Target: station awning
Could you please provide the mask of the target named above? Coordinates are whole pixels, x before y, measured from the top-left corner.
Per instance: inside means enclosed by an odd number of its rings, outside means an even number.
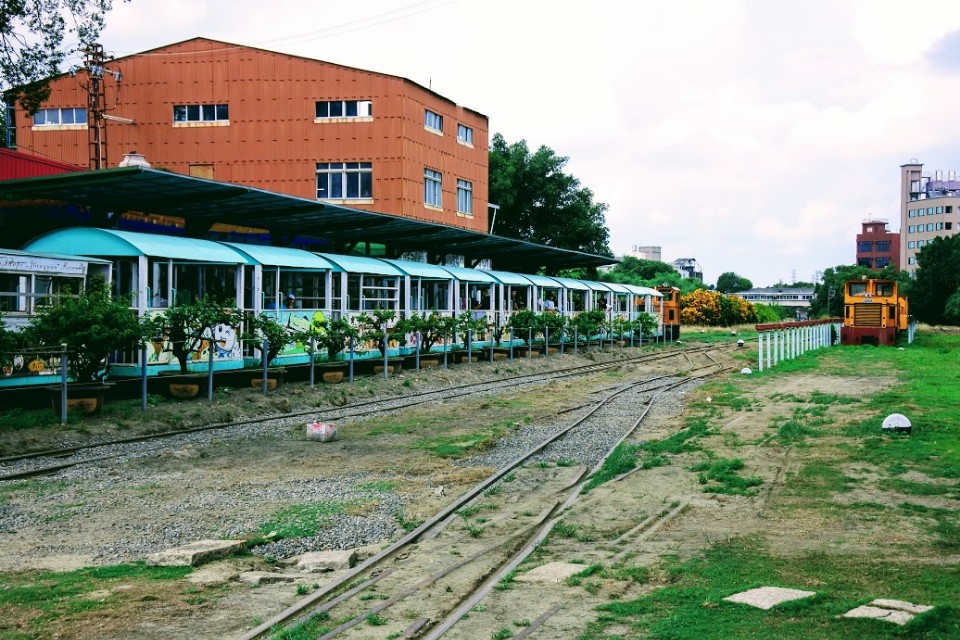
[[[75,227],[51,232],[36,239],[27,245],[26,249],[33,251],[65,253],[76,255],[112,257],[125,256],[140,256],[157,257],[201,263],[245,264],[248,259],[232,248],[216,242],[200,239],[168,236],[86,227]]]
[[[413,251],[461,255],[472,265],[489,258],[497,269],[534,273],[541,268],[554,269],[600,266],[617,263],[614,258],[535,244],[455,227],[362,210],[275,193],[250,187],[202,179],[145,167],[124,167],[32,178],[0,181],[0,205],[8,219],[15,221],[17,204],[53,201],[81,207],[91,213],[91,226],[109,226],[116,215],[130,211],[178,217],[186,221],[186,236],[203,237],[213,224],[222,223],[267,229],[274,238],[307,235],[329,241],[335,252],[346,251],[358,242],[376,243],[386,246],[393,257]]]

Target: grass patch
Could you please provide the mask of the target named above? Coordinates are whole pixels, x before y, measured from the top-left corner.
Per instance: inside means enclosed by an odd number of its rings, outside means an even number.
[[[413,448],[430,452],[442,458],[456,458],[488,449],[494,445],[497,440],[507,435],[509,431],[507,426],[500,424],[489,427],[484,430],[454,435],[439,435],[418,440],[412,444]]]
[[[754,495],[758,492],[754,488],[763,483],[762,479],[756,476],[744,477],[740,476],[738,472],[743,469],[744,463],[738,458],[732,459],[719,459],[706,461],[692,467],[690,471],[699,472],[698,480],[704,487],[703,492],[736,495]]]
[[[323,501],[318,503],[303,505],[293,505],[283,509],[274,514],[270,520],[260,525],[258,532],[264,535],[275,533],[278,538],[290,538],[314,536],[326,527],[330,521],[330,517],[344,513],[348,507],[355,506],[360,503],[349,502]]]
[[[700,557],[684,562],[672,562],[661,568],[669,578],[669,584],[647,596],[633,600],[607,603],[599,607],[601,614],[578,640],[610,640],[606,630],[630,628],[632,636],[657,640],[702,640],[708,638],[750,638],[756,640],[821,640],[825,638],[845,640],[912,638],[930,640],[957,636],[960,626],[960,608],[956,607],[955,586],[960,578],[960,569],[955,565],[935,565],[867,559],[836,554],[814,554],[797,557],[771,556],[757,539],[737,539],[712,548]],[[883,622],[841,619],[839,615],[876,597],[893,597],[936,606],[934,610],[918,617],[905,628]],[[724,597],[764,584],[817,591],[817,596],[783,604],[769,611],[723,601]]]

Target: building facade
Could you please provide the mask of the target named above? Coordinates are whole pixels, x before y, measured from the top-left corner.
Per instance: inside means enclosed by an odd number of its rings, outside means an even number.
[[[750,302],[787,308],[791,310],[796,320],[804,320],[808,318],[809,308],[814,295],[814,288],[786,288],[768,287],[766,288],[755,288],[733,294]]]
[[[701,267],[695,258],[678,258],[671,263],[672,265],[683,278],[693,278],[703,280],[703,272]]]
[[[937,170],[932,173],[924,173],[922,164],[913,159],[910,163],[901,166],[901,232],[900,267],[912,273],[916,271],[917,255],[926,244],[935,238],[949,236],[957,233],[960,220],[960,179],[954,170]]]
[[[900,260],[900,234],[889,231],[887,219],[868,219],[863,221],[861,231],[856,238],[856,264],[876,270],[889,266],[899,268]]]
[[[54,78],[50,98],[33,117],[16,107],[7,108],[18,149],[67,163],[101,169],[118,166],[124,155],[136,150],[153,166],[182,174],[253,187],[283,194],[485,232],[488,228],[488,118],[407,79],[316,60],[200,38],[97,64]]]

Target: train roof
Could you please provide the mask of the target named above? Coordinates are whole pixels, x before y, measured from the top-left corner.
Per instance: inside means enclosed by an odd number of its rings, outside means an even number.
[[[542,268],[596,267],[617,263],[616,258],[547,246],[453,226],[357,209],[306,198],[295,197],[246,186],[204,179],[141,166],[132,166],[49,176],[0,181],[0,200],[7,204],[5,214],[10,224],[16,224],[16,215],[35,215],[29,205],[18,211],[17,203],[54,202],[77,205],[106,220],[108,215],[134,211],[182,218],[193,235],[199,235],[215,223],[226,223],[268,230],[275,237],[311,236],[326,239],[336,248],[360,241],[384,244],[397,253],[442,248],[444,253],[462,255],[471,264],[489,258],[495,266],[511,271],[534,273]]]

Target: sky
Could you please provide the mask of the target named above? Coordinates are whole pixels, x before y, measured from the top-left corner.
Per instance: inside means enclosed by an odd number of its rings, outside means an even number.
[[[611,248],[618,257],[638,246],[661,246],[663,261],[695,257],[708,284],[729,270],[761,286],[812,280],[827,267],[855,263],[855,236],[866,218],[888,219],[891,231],[899,231],[899,166],[917,160],[929,171],[960,168],[960,1],[932,0],[912,5],[890,0],[649,0],[578,2],[562,0],[367,0],[361,3],[321,0],[132,0],[115,3],[100,41],[108,53],[118,57],[201,36],[405,77],[489,118],[490,134],[501,133],[509,144],[524,140],[532,151],[543,145],[569,160],[564,169],[606,205]]]

